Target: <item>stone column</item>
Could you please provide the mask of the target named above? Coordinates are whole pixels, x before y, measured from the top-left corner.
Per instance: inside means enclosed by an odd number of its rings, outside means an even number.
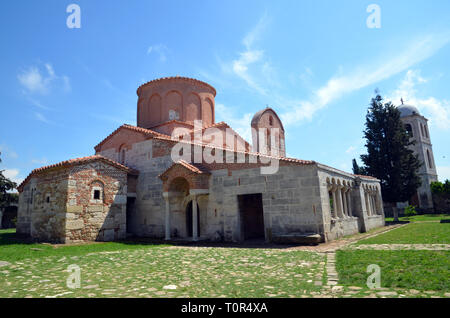
[[[378,212],[377,210],[376,199],[374,194],[373,192],[371,196],[372,200],[372,203],[374,215],[375,215],[379,214],[376,212]]]
[[[192,213],[193,231],[193,241],[197,241],[198,239],[198,220],[197,201],[197,195],[194,195],[192,201]]]
[[[347,192],[345,186],[342,190],[343,201],[344,211],[344,217],[348,217],[348,213],[347,196]]]
[[[170,210],[169,197],[169,193],[167,192],[163,192],[163,196],[165,201],[165,240],[170,240]]]
[[[370,207],[369,202],[368,195],[366,191],[364,191],[364,197],[366,205],[366,208],[367,216],[370,216]]]
[[[337,190],[337,198],[338,200],[337,205],[338,217],[342,218],[344,217],[343,212],[343,204],[342,195],[342,191],[340,186],[338,186],[336,192]]]
[[[337,213],[337,204],[336,191],[336,187],[334,187],[331,189],[333,201],[333,217],[336,218],[337,218],[338,214]]]
[[[348,216],[351,217],[353,216],[352,210],[351,197],[351,192],[349,189],[346,193],[347,197]]]

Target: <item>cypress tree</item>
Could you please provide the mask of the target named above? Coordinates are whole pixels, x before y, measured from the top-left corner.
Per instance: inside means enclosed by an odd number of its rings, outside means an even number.
[[[376,91],[376,95],[372,100],[366,116],[366,120],[364,134],[366,141],[367,154],[361,155],[361,159],[364,164],[364,170],[366,174],[380,179],[383,200],[391,203],[408,201],[416,192],[421,183],[420,177],[418,175],[418,170],[422,163],[409,147],[414,144],[407,132],[400,118],[400,113],[396,107],[390,102],[384,103],[382,98]]]

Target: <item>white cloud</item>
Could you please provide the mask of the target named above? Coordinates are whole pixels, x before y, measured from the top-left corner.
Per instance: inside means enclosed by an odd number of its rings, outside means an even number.
[[[290,103],[294,108],[293,110],[281,115],[285,125],[294,124],[304,119],[311,119],[315,112],[325,107],[331,103],[348,94],[391,77],[430,57],[450,41],[450,33],[443,34],[432,34],[415,40],[398,53],[388,58],[380,57],[376,63],[371,62],[365,65],[361,65],[347,72],[343,75],[338,75],[333,77],[323,86],[314,91],[311,98],[308,100],[291,101]],[[431,105],[434,101],[429,100],[429,104]]]
[[[48,160],[45,158],[41,158],[43,159],[33,159],[30,161],[34,164],[44,165],[48,164]]]
[[[17,77],[20,83],[25,89],[29,93],[37,93],[43,95],[50,93],[53,83],[58,83],[62,84],[63,90],[67,92],[71,90],[70,80],[66,75],[60,76],[56,75],[55,71],[50,63],[46,63],[44,66],[45,70],[41,70],[36,66],[32,66],[25,70],[20,73]]]
[[[391,100],[397,106],[401,98],[403,99],[405,104],[410,104],[418,107],[419,111],[427,117],[430,121],[430,125],[436,125],[437,128],[444,130],[450,129],[450,100],[444,99],[440,100],[434,97],[429,97],[421,98],[419,91],[415,86],[429,82],[429,79],[423,78],[420,74],[420,70],[408,70],[397,88],[388,96],[387,100]]]
[[[242,116],[236,116],[231,112],[229,108],[222,104],[216,102],[215,107],[217,121],[223,121],[227,123],[231,127],[242,137],[251,144],[252,143],[251,124],[251,120],[254,114],[247,113]]]
[[[450,166],[438,166],[436,167],[439,180],[439,181],[443,182],[448,179],[449,181],[450,179]]]
[[[16,184],[20,184],[23,180],[23,178],[18,177],[20,171],[17,169],[6,169],[2,172],[4,176],[12,181],[18,183]]]
[[[264,96],[268,95],[268,90],[263,86],[276,84],[272,79],[274,75],[274,71],[269,62],[265,59],[263,50],[254,48],[255,44],[260,38],[270,21],[270,20],[266,11],[261,17],[258,22],[243,38],[242,43],[244,46],[244,51],[240,52],[237,58],[229,62],[218,61],[220,65],[222,72],[226,74],[232,74],[243,80],[249,88]]]
[[[354,152],[356,149],[356,147],[352,146],[350,146],[345,152],[349,154],[354,153]]]
[[[147,54],[155,53],[159,55],[159,59],[161,62],[165,62],[167,59],[167,54],[169,51],[169,50],[166,45],[162,44],[157,44],[150,46],[147,50]]]
[[[51,120],[50,122],[43,114],[36,112],[35,113],[35,117],[37,120],[47,124],[51,124]]]

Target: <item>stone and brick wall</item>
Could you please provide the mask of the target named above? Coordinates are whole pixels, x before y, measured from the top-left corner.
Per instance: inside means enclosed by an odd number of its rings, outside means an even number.
[[[68,182],[66,236],[66,241],[83,241],[87,240],[110,241],[126,238],[126,211],[127,189],[127,173],[124,171],[101,162],[88,163],[90,164],[76,166],[71,169]],[[94,199],[93,191],[100,190],[100,199]]]

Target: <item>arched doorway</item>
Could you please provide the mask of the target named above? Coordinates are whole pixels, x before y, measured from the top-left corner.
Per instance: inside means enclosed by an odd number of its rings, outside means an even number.
[[[185,212],[186,216],[186,232],[188,237],[192,237],[193,235],[193,213],[192,209],[193,201],[191,201],[187,204]],[[200,221],[200,210],[198,204],[197,205],[197,222],[198,236],[202,235],[201,234]]]

